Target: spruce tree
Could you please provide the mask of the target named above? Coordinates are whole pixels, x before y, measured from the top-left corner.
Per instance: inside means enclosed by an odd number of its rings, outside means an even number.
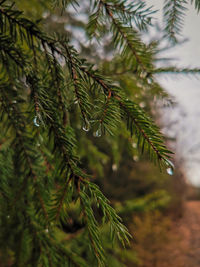
[[[112,77],[105,75],[100,63],[92,64],[88,59],[84,59],[72,45],[66,34],[46,33],[40,20],[30,19],[13,1],[3,0],[0,4],[0,103],[1,107],[0,160],[0,254],[1,262],[6,266],[89,266],[84,254],[77,246],[73,249],[73,240],[76,240],[76,234],[70,241],[70,246],[65,246],[59,241],[59,237],[65,230],[63,224],[75,212],[81,233],[77,242],[84,243],[84,246],[92,251],[94,266],[105,266],[106,262],[102,241],[101,230],[103,225],[109,225],[111,240],[117,238],[125,246],[129,241],[130,235],[115,210],[96,184],[81,157],[79,141],[91,139],[94,132],[95,137],[115,136],[116,132],[125,125],[130,133],[127,139],[136,139],[140,152],[146,151],[150,159],[159,165],[161,169],[172,168],[171,153],[165,145],[164,139],[157,126],[145,111],[127,93],[126,89]],[[143,1],[109,0],[91,0],[86,31],[88,38],[102,41],[108,31],[115,64],[121,64],[123,72],[127,72],[147,92],[159,94],[164,98],[165,94],[154,79],[154,74],[165,72],[198,73],[199,69],[156,68],[154,63],[158,50],[158,41],[147,45],[142,41],[141,32],[148,31],[154,11],[153,7],[148,7]],[[164,36],[174,43],[180,30],[186,2],[167,0],[164,7],[165,25]],[[63,13],[72,7],[76,10],[80,5],[87,6],[88,1],[68,0],[54,0],[50,4],[45,1],[39,1],[44,7],[59,8]],[[194,1],[196,9],[199,10],[200,2]]]

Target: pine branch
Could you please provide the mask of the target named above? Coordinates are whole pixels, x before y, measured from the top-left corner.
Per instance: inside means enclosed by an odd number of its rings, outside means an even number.
[[[198,68],[189,69],[191,68],[179,68],[175,67],[171,66],[173,67],[168,67],[158,68],[152,71],[153,74],[158,74],[167,73],[174,74],[191,75],[196,75],[200,74],[200,69]]]
[[[72,174],[65,183],[64,187],[59,190],[60,192],[61,190],[60,194],[58,191],[57,193],[56,200],[54,200],[58,203],[55,203],[55,208],[56,206],[55,213],[55,220],[57,221],[59,218],[61,211],[62,208],[64,203],[66,204],[67,203],[71,203],[69,202],[73,200],[69,197],[69,195],[70,191],[71,191],[69,187],[69,183],[70,183],[73,177]],[[71,197],[73,195],[71,194],[70,194]],[[67,195],[67,199],[65,198]]]
[[[162,160],[162,161],[166,166],[166,160],[169,156],[169,153],[171,153],[166,147],[163,142],[163,138],[158,129],[153,123],[151,119],[147,117],[147,116],[141,108],[131,101],[129,100],[125,100],[123,96],[119,95],[118,92],[122,90],[117,90],[116,93],[113,89],[112,85],[107,83],[101,79],[97,76],[96,76],[94,72],[92,73],[87,70],[83,68],[80,68],[84,71],[102,87],[104,91],[110,92],[111,90],[111,94],[119,104],[122,109],[125,113],[127,117],[127,119],[129,118],[135,124],[137,131],[136,129],[136,134],[138,137],[138,141],[140,144],[140,140],[139,137],[142,136],[143,138],[143,144],[142,146],[144,150],[144,145],[145,141],[148,143],[157,157],[159,161]],[[133,127],[132,123],[127,127],[130,129],[131,133],[133,133]]]
[[[64,11],[65,7],[66,9],[69,4],[71,4],[76,10],[76,6],[79,6],[79,1],[77,0],[51,0],[54,6],[57,7],[55,6],[60,6],[62,7],[62,11]]]
[[[66,126],[68,120],[67,115],[67,106],[66,106],[63,94],[63,92],[65,89],[65,84],[64,75],[61,67],[58,62],[56,58],[55,52],[52,49],[51,53],[53,57],[53,63],[51,58],[51,57],[48,53],[46,47],[44,43],[42,43],[43,49],[44,47],[46,57],[49,65],[52,77],[55,77],[53,81],[54,84],[57,89],[57,93],[59,105],[59,109],[62,111],[63,115],[63,125]],[[53,64],[53,67],[52,65]]]
[[[191,0],[192,5],[194,2],[195,8],[197,11],[198,13],[200,10],[200,1],[198,0]]]
[[[71,55],[73,54],[65,44],[63,44],[63,46],[65,49],[67,56],[68,59],[66,63],[68,64],[69,69],[71,76],[71,78],[73,83],[76,96],[81,112],[83,118],[85,122],[87,121],[87,117],[89,114],[89,112],[91,105],[89,101],[89,97],[87,93],[87,87],[83,87],[84,83],[83,79],[80,78],[73,62],[73,59]]]
[[[15,64],[13,65],[17,66],[19,65],[22,69],[27,65],[27,57],[24,53],[24,52],[20,47],[16,46],[12,39],[8,36],[0,34],[0,55],[1,59],[5,64],[5,62],[8,64],[7,62],[12,61],[12,64],[9,65]]]
[[[150,16],[156,12],[157,11],[152,10],[152,6],[150,7],[146,7],[146,4],[143,2],[139,2],[135,1],[134,3],[127,3],[127,1],[123,0],[114,0],[116,1],[107,2],[107,5],[113,14],[115,14],[120,18],[122,19],[125,24],[130,24],[128,25],[133,26],[133,22],[138,29],[142,31],[143,30],[147,30],[147,27],[152,24],[151,23],[152,17]]]
[[[135,58],[137,63],[145,73],[147,72],[141,56],[140,55],[140,50],[145,51],[144,46],[141,42],[140,43],[139,37],[137,32],[133,30],[133,28],[125,26],[117,19],[114,17],[112,12],[109,8],[109,7],[105,2],[101,1],[105,8],[107,14],[110,18],[113,24],[112,25],[114,37],[114,43],[116,47],[122,47],[123,50],[121,54],[128,58],[130,56],[130,52],[132,53]],[[143,55],[143,59],[145,57],[144,53]]]
[[[22,42],[20,43],[26,42],[30,49],[35,54],[36,50],[34,39],[38,41],[42,44],[46,44],[50,51],[53,51],[59,54],[61,54],[60,50],[56,47],[56,40],[48,36],[43,32],[40,29],[37,24],[26,18],[22,17],[23,12],[21,12],[17,10],[13,10],[12,4],[11,6],[2,6],[0,9],[0,21],[2,26],[1,30],[3,34],[7,34],[9,29],[9,31],[10,35],[13,40],[13,41],[18,42]]]
[[[138,137],[138,146],[142,145],[141,149],[143,153],[144,149],[145,143],[146,142],[156,155],[158,160],[162,160],[164,164],[169,156],[169,153],[171,153],[166,147],[163,143],[163,137],[160,133],[158,128],[144,112],[141,108],[131,101],[129,100],[121,101],[120,99],[120,105],[127,115],[128,123],[128,127],[132,133],[133,135],[134,128],[134,124],[136,127],[135,132]],[[140,140],[140,136],[144,137],[143,138],[142,143]]]
[[[115,211],[109,204],[109,202],[96,185],[86,180],[80,180],[81,184],[83,187],[79,194],[84,212],[85,218],[88,223],[87,224],[88,230],[90,234],[91,240],[93,240],[92,245],[93,248],[100,266],[105,266],[103,265],[104,259],[104,251],[102,247],[103,246],[99,246],[100,235],[97,226],[97,221],[93,216],[92,205],[93,201],[95,205],[102,210],[103,214],[103,223],[108,222],[110,225],[111,233],[111,237],[117,233],[118,238],[122,243],[124,245],[129,242],[130,236],[127,229],[121,222],[121,218],[117,215]]]
[[[90,240],[92,248],[93,249],[99,264],[97,265],[102,266],[104,266],[104,264],[103,264],[105,260],[104,255],[104,251],[101,243],[100,235],[98,227],[98,224],[94,216],[94,214],[92,208],[92,204],[90,199],[86,193],[82,190],[79,193],[81,204],[83,211],[84,215],[83,215],[86,222],[87,228],[89,235]]]
[[[93,3],[92,10],[95,10],[96,8],[96,11],[90,15],[89,20],[87,27],[87,31],[89,34],[90,38],[97,37],[97,38],[100,37],[101,33],[101,29],[103,28],[104,22],[102,19],[103,13],[102,6],[103,8],[102,2],[100,1],[94,1]]]
[[[37,175],[33,167],[35,165],[35,161],[34,157],[31,156],[30,152],[26,147],[26,143],[30,143],[29,139],[27,134],[22,135],[21,131],[25,132],[24,119],[24,118],[19,116],[20,112],[17,110],[16,105],[14,105],[11,110],[7,105],[9,101],[9,99],[6,94],[5,89],[5,88],[10,89],[10,87],[4,85],[3,88],[1,83],[1,87],[2,107],[4,108],[4,112],[6,112],[8,116],[8,118],[11,123],[13,128],[16,133],[16,151],[18,151],[18,158],[21,154],[21,159],[28,168],[29,169],[28,176],[24,178],[27,181],[25,182],[27,185],[28,181],[27,180],[31,178],[33,179],[34,183],[33,183],[36,189],[37,195],[41,205],[42,211],[43,209],[44,216],[48,223],[48,217],[44,202],[41,195],[40,189],[38,185],[38,180]]]
[[[185,13],[187,9],[185,6],[187,3],[187,1],[185,0],[165,0],[164,9],[163,7],[164,15],[165,30],[166,34],[165,37],[170,38],[168,39],[174,43],[178,42],[177,38],[178,34],[179,36],[181,32],[183,26]]]

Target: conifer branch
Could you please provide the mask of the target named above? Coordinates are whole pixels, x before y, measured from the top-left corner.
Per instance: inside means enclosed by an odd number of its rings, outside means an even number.
[[[184,20],[185,12],[188,9],[184,6],[188,3],[187,2],[186,0],[165,0],[164,9],[163,7],[164,14],[165,30],[166,34],[165,36],[170,39],[173,43],[175,43],[179,40],[177,40],[177,36],[180,35],[182,28]]]
[[[152,74],[158,74],[167,73],[174,74],[191,75],[196,75],[200,74],[200,69],[198,68],[181,68],[173,67],[174,66],[170,67],[157,68],[153,70],[152,69]]]
[[[57,221],[60,215],[62,206],[63,206],[64,200],[67,193],[67,191],[69,184],[71,181],[73,177],[72,174],[68,179],[68,180],[65,184],[64,189],[63,187],[63,192],[61,196],[61,198],[59,202],[58,206],[56,210],[58,211],[56,211],[55,220]]]
[[[108,107],[112,92],[111,94],[111,90],[109,90],[108,93],[108,95],[106,99],[105,107],[103,111],[102,117],[100,119],[100,124],[102,124],[106,116],[108,109]]]
[[[8,58],[10,58],[14,64],[14,65],[18,66],[18,65],[23,69],[25,65],[26,67],[27,61],[27,57],[24,53],[24,52],[20,47],[15,45],[12,39],[8,36],[1,34],[0,37],[0,55],[1,59],[5,62],[10,60]],[[7,57],[6,56],[7,54]]]
[[[131,51],[134,56],[136,60],[136,61],[143,71],[146,73],[146,68],[143,63],[141,58],[140,57],[138,52],[134,46],[134,41],[136,46],[137,43],[138,49],[141,45],[141,44],[138,38],[137,36],[136,38],[137,33],[133,31],[133,29],[128,27],[124,27],[121,22],[114,18],[112,11],[109,9],[109,5],[103,1],[101,0],[100,0],[105,7],[106,12],[109,17],[110,17],[112,22],[113,22],[113,27],[116,28],[116,35],[114,32],[115,38],[116,46],[121,45],[125,46],[124,47],[123,54],[126,54],[126,50],[127,48]],[[121,36],[121,39],[118,38],[118,32]]]
[[[130,117],[136,126],[139,132],[147,142],[153,150],[157,156],[159,160],[163,160],[164,163],[170,152],[165,146],[162,141],[162,137],[159,132],[158,129],[149,118],[145,115],[144,111],[131,101],[124,101],[122,96],[118,95],[112,88],[112,85],[106,84],[104,81],[94,74],[83,68],[80,68],[84,71],[100,85],[103,89],[105,91],[109,93],[111,90],[111,96],[115,98],[123,110],[124,110],[128,117]],[[130,128],[131,132],[133,131]],[[130,127],[132,128],[132,124]]]
[[[75,65],[73,64],[73,60],[70,52],[69,51],[67,46],[65,44],[64,47],[65,48],[68,60],[67,62],[69,66],[69,70],[71,74],[71,76],[73,83],[77,100],[81,111],[82,116],[85,122],[87,120],[86,116],[87,112],[86,105],[89,106],[87,93],[82,90],[82,86],[80,84],[81,81],[79,81],[77,72],[75,68]]]
[[[198,13],[200,10],[200,1],[198,0],[191,0],[192,5],[194,2],[195,8],[197,11]]]
[[[2,102],[4,109],[7,114],[9,119],[11,122],[13,127],[16,132],[16,135],[17,141],[22,150],[24,155],[24,159],[26,162],[26,164],[30,170],[28,176],[33,178],[34,183],[37,189],[36,189],[39,201],[40,201],[42,210],[43,210],[44,214],[44,216],[48,222],[48,215],[45,207],[44,202],[41,195],[40,190],[37,183],[37,176],[33,168],[33,165],[31,157],[30,158],[29,153],[24,145],[26,142],[23,137],[21,133],[21,129],[18,126],[19,123],[23,121],[22,118],[16,116],[19,115],[19,111],[17,111],[15,106],[12,107],[12,115],[9,109],[6,105],[9,101],[9,100],[7,97],[5,92],[3,91],[4,89],[2,88],[2,98],[3,102]],[[23,131],[25,127],[23,125],[23,129]],[[28,178],[29,177],[24,178],[27,180]]]
[[[130,26],[134,23],[139,29],[140,30],[147,30],[147,25],[151,25],[151,21],[152,19],[151,15],[157,11],[153,10],[152,11],[152,6],[147,8],[145,3],[143,2],[135,2],[126,3],[126,1],[120,0],[122,1],[118,0],[117,1],[113,1],[113,3],[106,3],[109,8],[112,12],[112,13],[116,13],[118,16],[122,18],[124,22],[129,24]]]

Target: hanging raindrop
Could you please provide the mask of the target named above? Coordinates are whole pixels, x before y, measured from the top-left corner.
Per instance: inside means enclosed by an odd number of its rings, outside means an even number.
[[[35,116],[33,120],[34,125],[37,127],[39,127],[40,126],[38,122],[38,116]]]
[[[174,165],[170,160],[166,159],[166,164],[167,162],[168,168],[167,167],[166,171],[169,175],[173,175],[174,174],[174,170],[175,166]]]
[[[85,118],[83,124],[82,129],[87,132],[90,130],[90,125],[89,121]]]
[[[101,137],[102,133],[101,124],[98,129],[94,134],[95,137]]]
[[[148,84],[152,84],[153,83],[153,79],[151,78],[147,78],[147,82]]]
[[[173,175],[174,173],[174,169],[171,167],[167,168],[166,170],[169,175]]]
[[[145,71],[141,71],[140,76],[140,78],[143,78],[141,79],[146,78],[147,74]]]

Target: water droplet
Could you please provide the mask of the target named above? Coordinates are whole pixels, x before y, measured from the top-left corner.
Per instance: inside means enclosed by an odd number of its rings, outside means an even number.
[[[141,71],[140,76],[140,78],[145,78],[147,75],[148,74],[144,71]]]
[[[33,120],[34,125],[37,127],[39,127],[40,126],[38,122],[38,117],[36,115]]]
[[[112,170],[115,171],[117,171],[118,167],[117,168],[117,164],[113,164],[112,166]]]
[[[94,134],[95,137],[101,137],[102,133],[101,124],[98,129]]]
[[[90,124],[88,120],[86,118],[83,123],[82,129],[87,132],[90,130]]]
[[[46,12],[43,12],[42,16],[45,20],[50,14],[50,12],[49,11],[45,11]]]
[[[151,78],[147,78],[147,82],[148,84],[152,84],[153,83],[153,79]]]
[[[170,167],[166,169],[166,171],[169,175],[173,175],[174,173],[174,169],[171,167]]]
[[[174,165],[170,160],[166,159],[165,161],[166,161],[168,168],[167,167],[166,171],[169,175],[173,175],[174,174],[174,170],[175,166]]]
[[[47,229],[46,227],[45,232],[48,233],[49,231],[48,227]]]

